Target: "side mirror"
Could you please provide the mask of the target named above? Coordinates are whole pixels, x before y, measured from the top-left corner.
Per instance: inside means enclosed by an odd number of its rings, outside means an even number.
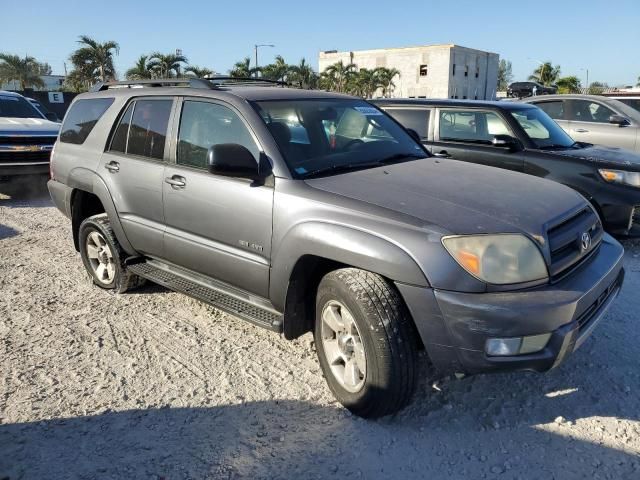
[[[615,114],[610,116],[609,121],[610,124],[614,124],[623,127],[621,126],[626,126],[630,125],[630,124],[629,120],[625,117],[620,115]]]
[[[412,138],[417,142],[422,144],[422,140],[420,136],[414,129],[408,128],[406,130],[411,137]]]
[[[230,177],[245,178],[253,180],[257,180],[261,177],[258,162],[250,151],[245,147],[238,144],[229,143],[214,145],[208,149],[207,156],[208,171],[213,174]]]
[[[520,145],[517,139],[509,135],[502,134],[498,134],[493,137],[492,141],[492,145],[498,147],[507,148],[512,151],[520,149]]]
[[[59,122],[59,119],[56,113],[52,112],[47,112],[43,115],[45,115],[46,119],[55,122]]]

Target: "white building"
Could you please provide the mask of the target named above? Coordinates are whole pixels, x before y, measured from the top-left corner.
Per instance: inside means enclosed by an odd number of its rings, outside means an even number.
[[[33,90],[38,91],[60,91],[66,77],[62,75],[41,75],[40,77],[44,84],[44,87],[40,88],[32,88]],[[19,82],[14,80],[0,85],[0,89],[3,90],[20,91],[20,86]]]
[[[395,87],[390,94],[391,97],[428,98],[489,99],[494,99],[496,94],[499,58],[498,54],[472,49],[451,44],[355,51],[351,52],[326,51],[319,54],[319,72],[323,71],[330,65],[341,61],[345,64],[353,63],[359,68],[373,69],[379,67],[394,68],[400,71],[400,76],[394,79]]]

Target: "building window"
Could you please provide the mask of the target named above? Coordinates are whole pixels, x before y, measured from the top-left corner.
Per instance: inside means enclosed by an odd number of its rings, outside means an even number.
[[[418,96],[418,98],[421,98],[426,99],[426,96]]]
[[[453,64],[452,75],[453,76],[455,76],[456,68],[456,64]]]
[[[465,71],[464,76],[467,77],[468,77],[469,70],[469,66],[467,64],[465,67]]]
[[[428,65],[424,64],[423,64],[419,66],[419,76],[424,77],[426,77],[428,74]]]
[[[477,78],[479,77],[479,66],[476,67],[475,78]]]
[[[464,97],[463,95],[463,99],[467,99],[467,98],[466,94]]]
[[[478,100],[478,96],[476,94],[474,98],[476,100]]]

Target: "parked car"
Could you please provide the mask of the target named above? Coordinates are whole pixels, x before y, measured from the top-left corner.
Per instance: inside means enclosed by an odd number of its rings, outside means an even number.
[[[518,102],[466,101],[446,100],[394,100],[373,101],[404,125],[418,132],[423,144],[437,157],[450,158],[512,170],[550,179],[569,186],[583,195],[593,204],[601,216],[608,231],[618,234],[640,233],[640,155],[630,151],[576,142],[570,137],[543,111],[531,105]]]
[[[601,95],[621,102],[627,105],[640,113],[640,91],[636,90],[635,92],[626,92],[624,93],[620,92],[604,93]]]
[[[541,98],[530,98],[523,101],[537,106],[542,109],[552,118],[573,138],[577,141],[628,149],[640,152],[640,113],[629,106],[615,99],[592,95],[558,95]]]
[[[525,82],[515,82],[509,85],[507,89],[507,97],[518,98],[530,97],[532,96],[553,94],[557,93],[557,87],[553,86],[545,86],[537,82],[529,81]]]
[[[320,364],[332,392],[340,402],[359,416],[375,417],[395,412],[409,401],[418,377],[417,351],[423,347],[434,365],[443,371],[469,373],[511,370],[547,371],[563,362],[592,332],[619,291],[623,279],[622,246],[604,231],[595,210],[579,193],[556,183],[509,171],[434,158],[387,114],[361,99],[327,92],[285,88],[273,83],[218,78],[105,84],[75,98],[65,117],[52,163],[51,196],[60,210],[70,217],[74,243],[95,285],[122,293],[147,279],[196,298],[291,339],[313,330]],[[296,361],[280,367],[296,371]]]
[[[36,108],[37,111],[41,114],[42,118],[55,122],[60,123],[61,121],[56,113],[50,110],[40,102],[37,100],[29,97],[25,97],[29,103]]]
[[[52,149],[59,131],[60,125],[43,118],[37,110],[22,96],[14,92],[0,91],[0,177],[7,177],[21,175],[47,173]]]

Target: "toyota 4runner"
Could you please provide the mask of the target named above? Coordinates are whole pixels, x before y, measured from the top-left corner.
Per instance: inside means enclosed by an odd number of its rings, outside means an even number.
[[[374,418],[397,411],[410,400],[417,378],[417,352],[423,348],[434,366],[445,373],[472,373],[511,370],[545,371],[559,365],[587,339],[621,289],[623,247],[604,231],[595,209],[577,192],[553,182],[491,167],[432,158],[414,136],[378,108],[358,98],[318,91],[306,91],[258,81],[221,78],[102,84],[75,99],[66,116],[53,157],[49,189],[56,206],[70,218],[74,244],[95,285],[121,293],[138,286],[146,279],[186,294],[292,339],[312,330],[320,363],[330,389],[341,403],[358,415]]]

